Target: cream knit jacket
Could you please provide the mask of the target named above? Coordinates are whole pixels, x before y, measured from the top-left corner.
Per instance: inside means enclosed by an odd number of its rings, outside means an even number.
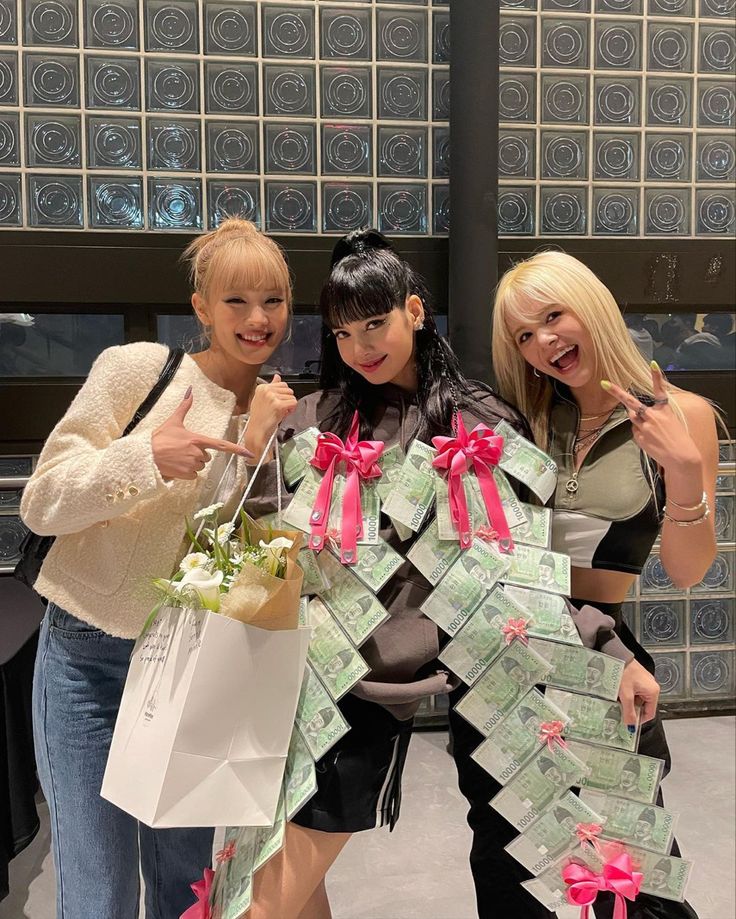
[[[211,460],[195,481],[163,479],[153,460],[151,434],[179,405],[189,385],[193,386],[193,404],[184,424],[193,431],[216,438],[223,438],[235,406],[235,395],[211,382],[188,354],[154,408],[126,438],[120,435],[155,383],[169,351],[161,344],[143,342],[107,349],[97,359],[86,382],[46,442],[37,467],[26,486],[21,503],[21,516],[34,533],[58,536],[44,563],[35,588],[39,593],[82,620],[115,636],[136,638],[157,598],[150,584],[154,577],[169,577],[178,561],[185,533],[183,521],[198,509],[201,490],[207,485]],[[255,484],[259,494],[274,494],[273,470],[264,465]],[[247,509],[256,516],[274,509],[255,495]],[[249,472],[242,457],[236,457],[238,481],[244,486]]]

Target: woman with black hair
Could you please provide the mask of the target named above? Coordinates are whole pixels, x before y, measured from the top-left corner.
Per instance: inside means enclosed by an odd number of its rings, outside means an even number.
[[[320,302],[323,326],[320,390],[302,399],[281,428],[284,441],[312,426],[346,439],[356,410],[359,416],[361,438],[383,441],[387,449],[398,443],[406,451],[415,438],[430,444],[433,437],[451,433],[453,414],[459,410],[468,431],[481,422],[493,427],[503,419],[524,437],[532,437],[524,417],[484,385],[464,378],[452,349],[437,331],[426,284],[377,230],[354,231],[337,243]],[[352,833],[397,822],[401,798],[401,779],[415,714],[423,698],[452,692],[451,707],[465,691],[436,658],[447,637],[419,609],[433,587],[408,561],[403,564],[377,596],[391,615],[359,649],[371,670],[338,704],[351,729],[317,764],[318,790],[287,826],[284,849],[256,874],[251,919],[328,919],[331,915],[323,877]],[[452,710],[450,721],[460,788],[470,803],[469,822],[475,834],[471,859],[481,919],[542,919],[551,915],[519,886],[530,875],[504,848],[516,832],[488,803],[501,786],[469,756],[484,738]],[[385,516],[380,536],[405,556],[414,538],[403,542]],[[608,619],[589,607],[591,636]]]
[[[387,448],[399,442],[405,451],[416,437],[429,444],[432,437],[451,432],[453,412],[459,409],[469,430],[481,421],[492,426],[503,419],[527,437],[530,429],[518,413],[484,385],[466,380],[449,345],[440,337],[432,313],[430,296],[424,282],[377,230],[355,231],[335,245],[331,272],[320,297],[323,326],[320,390],[302,399],[282,429],[284,440],[312,425],[346,438],[355,412],[359,415],[361,437],[384,441]],[[278,915],[302,919],[328,919],[330,912],[323,877],[352,833],[387,824],[393,828],[399,815],[402,776],[415,713],[424,697],[451,692],[458,684],[436,659],[441,645],[437,626],[419,611],[432,586],[410,563],[405,563],[377,595],[391,616],[359,649],[372,671],[338,705],[352,729],[317,763],[318,791],[287,826],[285,849],[262,868],[255,877],[253,919]],[[380,535],[404,555],[411,542],[402,542],[386,517]],[[508,872],[516,886],[528,875],[509,855]],[[534,902],[519,887],[519,895],[533,916]]]

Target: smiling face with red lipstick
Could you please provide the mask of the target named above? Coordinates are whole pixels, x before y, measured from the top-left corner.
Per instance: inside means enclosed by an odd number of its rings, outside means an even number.
[[[333,329],[340,357],[345,364],[373,384],[393,383],[407,389],[416,389],[416,369],[414,355],[416,331],[424,325],[424,307],[421,299],[413,293],[407,297],[403,306],[394,309],[387,313],[345,323]]]

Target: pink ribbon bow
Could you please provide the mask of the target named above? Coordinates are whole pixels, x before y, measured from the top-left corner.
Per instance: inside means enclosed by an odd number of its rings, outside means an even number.
[[[209,903],[214,873],[213,869],[209,868],[205,868],[203,878],[191,885],[191,888],[197,898],[197,902],[188,908],[180,917],[180,919],[210,919],[211,914]]]
[[[502,631],[505,637],[506,644],[509,645],[516,639],[520,640],[524,645],[528,645],[527,622],[522,618],[517,619],[509,618],[506,625],[503,626]]]
[[[576,827],[576,835],[582,846],[588,844],[592,846],[603,861],[605,861],[605,856],[599,842],[597,837],[601,834],[603,828],[601,825],[593,823],[589,824],[582,823],[578,823]]]
[[[555,744],[565,748],[568,746],[562,736],[565,729],[565,723],[561,721],[557,720],[555,721],[545,722],[540,725],[539,739],[541,743],[546,743],[549,750],[553,753]]]
[[[626,919],[628,914],[626,900],[634,901],[638,895],[643,878],[641,873],[633,870],[633,864],[628,853],[624,852],[604,864],[601,873],[597,874],[585,866],[572,863],[562,870],[562,878],[568,886],[565,897],[569,903],[581,907],[580,919],[589,919],[591,906],[596,900],[599,891],[607,891],[615,894],[613,919]]]
[[[235,842],[231,840],[227,845],[217,852],[215,857],[217,864],[229,861],[235,856],[236,848]]]
[[[513,542],[491,467],[497,466],[503,451],[503,439],[484,424],[478,424],[469,435],[459,412],[453,418],[455,437],[433,437],[433,444],[438,451],[433,461],[434,468],[448,470],[448,487],[451,518],[458,532],[461,548],[468,548],[472,541],[470,521],[462,475],[473,467],[479,483],[490,525],[490,530],[495,530],[500,548],[507,553],[513,549]]]
[[[357,564],[357,542],[363,535],[363,521],[360,491],[361,480],[381,477],[382,472],[377,462],[383,453],[384,445],[382,441],[359,441],[359,415],[355,412],[349,434],[345,442],[332,432],[320,433],[311,464],[325,473],[320,484],[310,519],[311,531],[309,547],[318,551],[323,548],[327,533],[335,473],[339,463],[344,462],[347,469],[347,476],[342,503],[341,548],[341,561],[345,564]]]

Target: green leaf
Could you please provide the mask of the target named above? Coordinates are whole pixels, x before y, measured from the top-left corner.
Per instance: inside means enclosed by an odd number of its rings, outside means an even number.
[[[189,519],[185,519],[186,533],[188,538],[192,544],[196,551],[201,552],[207,554],[204,548],[197,538],[188,520]]]

